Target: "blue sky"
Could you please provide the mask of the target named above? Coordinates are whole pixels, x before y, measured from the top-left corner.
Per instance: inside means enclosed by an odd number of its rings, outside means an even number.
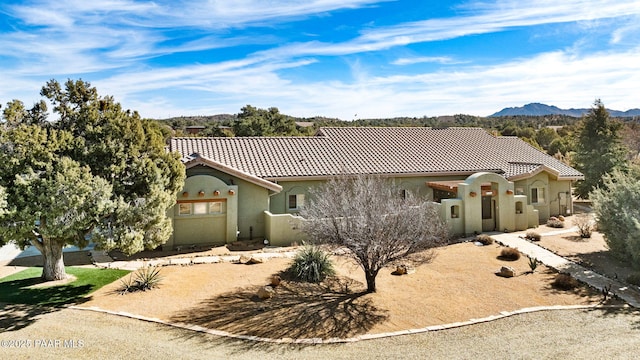
[[[39,91],[47,80],[84,79],[98,88],[100,95],[111,95],[126,108],[139,111],[143,117],[158,118],[185,115],[236,113],[246,104],[262,108],[277,107],[282,113],[302,117],[323,116],[350,119],[465,114],[485,116],[507,107],[520,106],[530,102],[540,102],[565,108],[589,108],[597,97],[609,108],[620,110],[640,107],[640,1],[616,0],[490,1],[370,0],[226,0],[192,1],[170,0],[145,1],[123,0],[43,0],[1,2],[0,10],[0,104],[17,98],[29,106],[39,99]]]

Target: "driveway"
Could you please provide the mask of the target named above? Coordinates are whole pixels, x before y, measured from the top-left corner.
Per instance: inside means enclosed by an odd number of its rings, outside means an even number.
[[[636,310],[559,310],[525,314],[481,324],[442,331],[355,342],[347,344],[295,346],[233,340],[112,315],[71,309],[65,309],[43,314],[25,311],[24,318],[7,319],[7,312],[0,310],[0,322],[6,330],[7,320],[14,324],[14,330],[0,332],[3,358],[22,359],[83,359],[92,358],[109,359],[124,358],[147,359],[324,359],[471,359],[529,359],[550,358],[573,359],[637,359],[640,346],[640,313]],[[12,341],[20,340],[30,348],[9,347]],[[17,309],[5,309],[15,316]]]

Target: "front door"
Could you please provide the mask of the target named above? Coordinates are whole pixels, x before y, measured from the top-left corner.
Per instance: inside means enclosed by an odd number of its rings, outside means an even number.
[[[495,231],[496,228],[495,203],[492,196],[482,196],[482,231],[484,232],[491,231]]]

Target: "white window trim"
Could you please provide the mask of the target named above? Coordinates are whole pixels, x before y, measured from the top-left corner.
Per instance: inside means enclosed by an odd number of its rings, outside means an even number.
[[[531,187],[530,191],[531,199],[531,204],[542,205],[546,204],[546,187]],[[533,192],[534,188],[536,191],[536,201],[534,201]],[[542,193],[542,197],[540,196],[541,192]],[[542,202],[540,200],[542,198]]]
[[[297,193],[298,194],[289,194],[287,198],[287,210],[291,212],[293,212],[301,210],[304,206],[305,195]],[[296,206],[294,207],[290,207],[290,200],[292,196],[295,196],[296,202]]]

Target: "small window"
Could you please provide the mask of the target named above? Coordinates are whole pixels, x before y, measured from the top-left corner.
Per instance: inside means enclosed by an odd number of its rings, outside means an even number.
[[[459,218],[459,208],[461,208],[457,205],[454,205],[450,207],[451,213],[451,218]]]
[[[405,189],[401,189],[400,191],[400,195],[401,199],[406,200],[407,198],[407,190]]]
[[[522,214],[523,212],[523,203],[520,201],[519,201],[515,203],[515,210],[516,214]]]
[[[531,203],[540,204],[546,203],[545,202],[545,189],[543,188],[532,188],[531,191]]]
[[[293,195],[289,195],[288,202],[288,209],[291,210],[297,210],[301,209],[304,205],[304,195],[302,194],[291,194]]]
[[[179,203],[179,215],[189,215],[192,213],[191,204],[189,203]]]
[[[205,202],[198,202],[193,204],[193,214],[198,215],[202,215],[207,213],[207,203]]]
[[[217,214],[225,212],[224,211],[223,202],[210,202],[209,205],[209,213],[213,214]]]

